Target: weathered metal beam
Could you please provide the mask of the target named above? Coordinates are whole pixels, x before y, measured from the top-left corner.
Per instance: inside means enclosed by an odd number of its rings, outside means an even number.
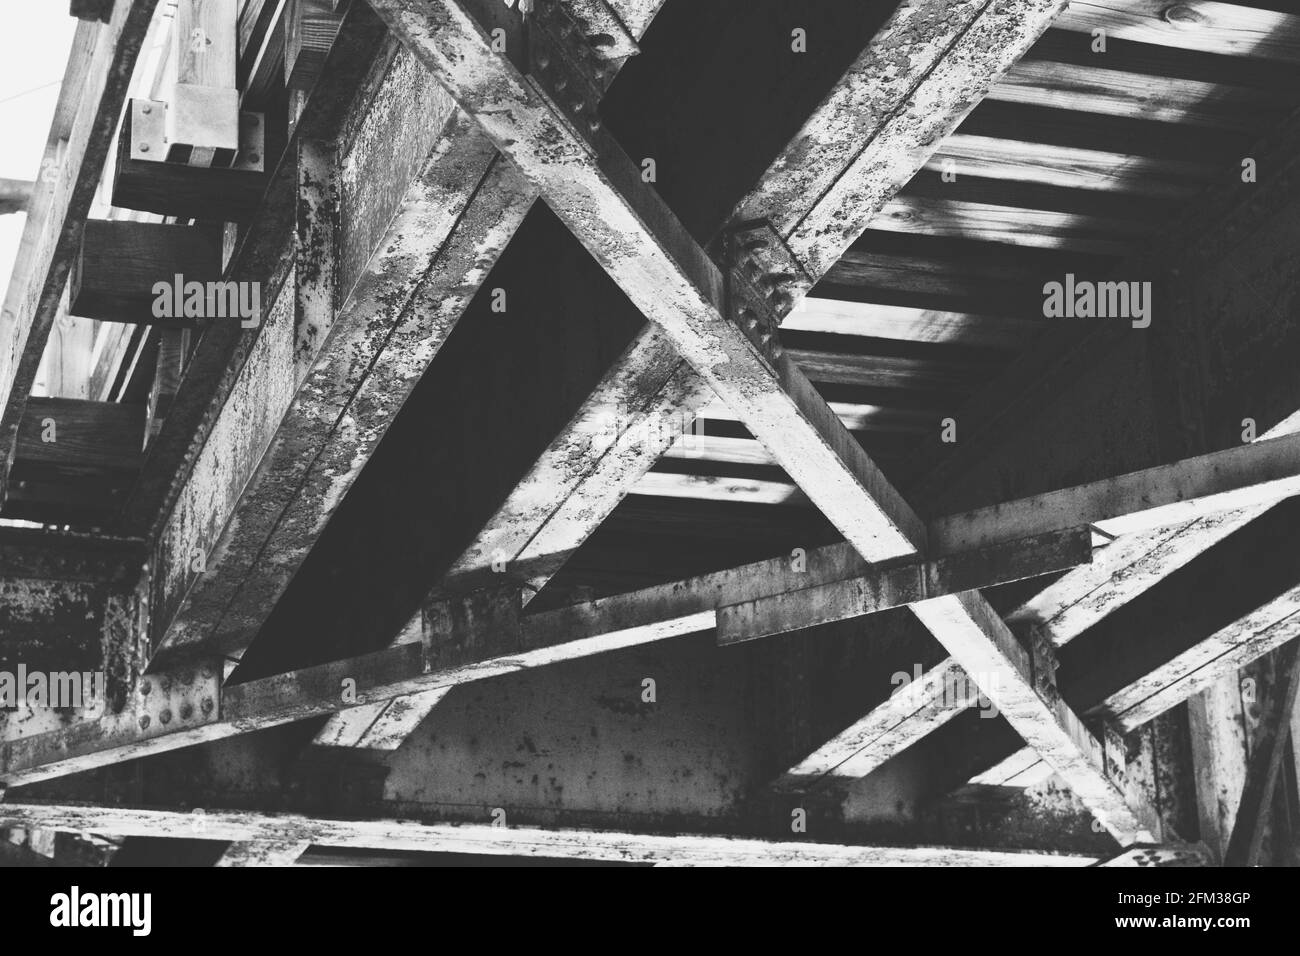
[[[1022,54],[1046,22],[1041,13],[1020,22],[983,16],[985,3],[959,0],[942,4],[903,2],[729,217],[734,224],[773,215],[778,235],[800,247],[801,267],[815,282],[853,241],[881,205],[919,170],[938,143],[979,100],[997,75]],[[656,462],[701,406],[714,399],[713,389],[678,353],[667,336],[652,322],[628,349],[449,571],[449,581],[472,579],[490,566],[507,568],[539,590]]]
[[[214,502],[195,477],[167,526],[157,643],[160,653],[208,646],[228,653],[247,647],[398,412],[531,207],[537,194],[404,50],[365,98],[336,159],[319,155],[304,170],[303,195],[338,196],[338,207],[315,199],[307,208],[309,233],[300,237],[299,297],[305,280],[331,272],[338,277],[333,301],[312,307],[325,319],[303,322],[293,347],[298,391],[289,398],[281,387],[270,406],[249,402],[246,410],[227,402],[221,416],[231,422],[224,445],[204,445],[213,467],[239,471],[228,487],[243,490],[238,500],[216,499],[216,510],[202,514]],[[274,433],[239,428],[239,420],[255,412]],[[641,2],[635,20],[647,24],[658,4]],[[207,557],[201,574],[191,570],[195,548]],[[368,151],[363,145],[377,141],[395,143],[394,150]],[[250,389],[263,388],[251,370],[244,378]]]
[[[802,269],[815,281],[861,232],[884,201],[917,172],[942,138],[976,104],[995,77],[1025,51],[1049,17],[1039,9],[1021,21],[984,14],[985,3],[960,0],[940,4],[903,2],[731,214],[733,224],[770,216],[778,234],[796,249]],[[652,323],[610,371],[595,402],[582,409],[453,569],[452,577],[482,568],[491,560],[505,560],[539,586],[590,533],[659,457],[671,415],[689,415],[713,392],[689,366],[679,368],[668,338]],[[632,439],[620,442],[613,460],[593,437],[621,419]],[[586,460],[574,465],[573,449],[588,448]],[[546,488],[545,502],[532,488]]]
[[[1093,524],[1112,538],[1199,518],[1215,513],[1271,504],[1300,492],[1300,435],[1285,435],[1083,485],[1051,492],[936,519],[932,524],[933,544],[945,549],[968,548],[1001,539],[1024,537],[1054,527]]]
[[[232,842],[214,866],[219,867],[283,866],[291,866],[311,845],[309,841],[295,840],[261,840],[255,841]]]
[[[1300,646],[1293,646],[1278,656],[1282,674],[1281,686],[1276,686],[1252,744],[1249,766],[1224,860],[1226,866],[1260,866],[1264,840],[1274,800],[1278,778],[1282,771],[1300,683]]]
[[[432,824],[395,820],[356,820],[205,809],[201,815],[171,810],[28,803],[20,804],[0,803],[0,825],[37,827],[120,836],[137,836],[215,839],[373,848],[390,850],[651,863],[681,866],[774,865],[1085,866],[1097,862],[1096,858],[1076,855],[928,847],[880,847],[793,841],[781,842],[715,835],[663,834],[442,823]]]
[[[1111,720],[1124,732],[1129,732],[1270,652],[1281,647],[1300,635],[1300,586],[1297,586],[1213,634],[1107,698],[1093,713]]]
[[[359,710],[409,694],[422,695],[462,683],[714,628],[721,614],[743,622],[747,612],[734,610],[798,588],[824,593],[837,585],[846,597],[795,604],[806,617],[783,612],[781,627],[792,629],[861,615],[925,599],[952,589],[984,586],[1088,559],[1088,532],[1079,530],[986,553],[872,567],[845,544],[814,550],[798,560],[780,558],[536,614],[522,616],[519,589],[445,600],[427,609],[430,636],[421,644],[405,643],[383,651],[224,688],[217,703],[183,726],[138,728],[129,717],[114,716],[21,742],[1,753],[0,777],[13,783],[53,777],[152,752],[159,752],[329,713]],[[382,747],[401,727],[384,728],[378,708],[374,714],[341,723],[332,732],[340,742],[362,741],[377,723],[370,746]],[[193,668],[163,672],[154,679],[170,681]],[[760,622],[763,633],[774,633],[773,624]],[[399,707],[392,720],[412,715]]]
[[[835,779],[851,780],[863,777],[892,757],[955,717],[973,703],[969,678],[957,663],[950,658],[898,690],[884,702],[792,767],[772,784],[775,790],[783,792],[806,792]]]
[[[526,62],[522,18],[511,18],[496,6],[450,0],[376,0],[372,5],[456,100],[537,186],[550,206],[646,316],[661,327],[680,351],[866,560],[878,561],[926,550],[924,526],[771,336],[792,297],[779,286],[763,300],[738,270],[724,276],[655,194],[645,188],[636,167],[599,125],[585,122],[587,103],[556,96],[568,80],[559,61],[527,80],[513,64]],[[1049,704],[1036,692],[1024,653],[982,597],[969,593],[915,604],[913,611],[979,682],[1002,683],[986,690],[1014,726],[1052,764],[1120,841],[1152,841],[1152,814],[1135,814],[1107,775],[1100,745],[1061,701]],[[1035,37],[1060,8],[1059,2],[1033,5],[1038,20],[1023,9],[998,8],[997,28],[1015,35],[1015,23]],[[505,39],[506,57],[494,47],[490,32]],[[975,29],[973,42],[987,44],[990,38]]]

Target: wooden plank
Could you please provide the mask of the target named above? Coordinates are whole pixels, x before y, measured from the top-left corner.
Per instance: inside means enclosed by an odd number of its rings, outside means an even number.
[[[791,482],[726,476],[682,474],[661,472],[651,472],[642,476],[631,490],[635,494],[657,497],[753,504],[810,507],[811,503],[804,492]]]
[[[1029,320],[987,316],[838,300],[809,296],[801,300],[782,322],[782,329],[925,343],[967,345],[1008,350],[1022,348],[1027,338],[1043,330],[1042,324]]]
[[[880,847],[796,841],[769,841],[720,835],[662,834],[445,823],[428,824],[406,820],[350,820],[204,808],[203,837],[244,842],[308,843],[318,846],[370,847],[389,850],[704,866],[769,865],[881,866],[910,865],[949,866],[1090,865],[1096,858],[1075,855],[925,847]],[[183,811],[69,804],[0,803],[0,825],[33,827],[110,835],[194,838],[195,815]]]
[[[1154,78],[1149,74],[1045,60],[1023,60],[1014,66],[992,89],[987,97],[992,100],[1169,123],[1184,123],[1255,132],[1286,112],[1286,104],[1252,88],[1181,78]]]
[[[1200,518],[1213,513],[1275,503],[1300,491],[1300,436],[1292,435],[1263,440],[1104,480],[936,519],[931,525],[932,544],[944,549],[968,548],[1008,537],[1024,537],[1054,528],[1092,524],[1113,537]]]
[[[1208,0],[1190,0],[1171,6],[1163,0],[1075,0],[1053,26],[1063,30],[1086,33],[1102,28],[1110,37],[1152,44],[1233,56],[1254,57],[1300,63],[1300,17],[1291,14]]]
[[[15,468],[20,468],[28,478],[63,476],[132,476],[139,468],[145,424],[143,406],[60,398],[31,398],[28,403],[18,435]]]
[[[1175,160],[1126,154],[1108,150],[1067,146],[962,133],[948,136],[924,167],[928,170],[942,174],[948,161],[959,177],[964,174],[998,180],[1010,180],[1071,189],[1124,192],[1147,197],[1184,199],[1194,195],[1215,180],[1217,172],[1214,164],[1193,160]]]
[[[338,33],[342,18],[337,12],[335,0],[289,0],[285,14],[285,45],[284,56],[286,85],[291,89],[308,90],[316,82]]]
[[[90,399],[91,362],[97,322],[68,314],[66,307],[61,307],[47,343],[35,389],[52,397],[75,399]]]
[[[888,201],[870,224],[875,230],[968,238],[1036,248],[1074,250],[1096,254],[1123,254],[1132,250],[1140,237],[1150,232],[1150,224],[1137,221],[1106,219],[1093,215],[1002,206],[956,200],[947,200],[903,195]]]
[[[972,388],[990,372],[990,366],[967,362],[899,356],[888,356],[799,348],[790,343],[784,351],[804,372],[811,381],[852,385],[866,385],[904,390],[961,391]]]
[[[80,252],[73,265],[69,283],[69,312],[82,317],[125,323],[158,321],[153,304],[159,299],[153,288],[160,281],[172,286],[175,281],[209,283],[222,278],[221,241],[215,231],[193,226],[119,220],[89,220],[85,224]],[[169,318],[174,311],[173,294],[167,292]]]
[[[167,104],[164,121],[168,161],[199,167],[227,167],[233,163],[240,144],[239,92],[237,87],[238,15],[239,0],[177,0],[163,98]]]
[[[80,242],[81,227],[97,188],[141,44],[158,0],[123,0],[115,5],[112,20],[102,27],[81,23],[77,37],[94,45],[83,72],[74,53],[60,98],[78,104],[54,182],[40,182],[39,212],[30,216],[24,228],[23,248],[31,250],[20,282],[8,289],[0,326],[0,463],[0,504],[7,495],[8,473],[25,404],[65,288],[68,272]]]

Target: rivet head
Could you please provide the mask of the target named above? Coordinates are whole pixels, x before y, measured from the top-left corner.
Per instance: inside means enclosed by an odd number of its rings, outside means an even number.
[[[182,720],[188,720],[193,714],[193,709],[192,705],[188,703],[185,703],[181,705],[180,714]]]
[[[537,59],[539,66],[543,69],[549,68],[551,61],[549,55],[545,53],[539,53]]]
[[[149,152],[149,145],[146,143],[142,143],[140,146],[140,152]]]
[[[210,697],[205,697],[201,704],[201,710],[206,715],[211,713],[214,708],[214,700]]]
[[[562,75],[555,80],[555,88],[560,91],[562,91],[567,87],[568,83],[567,78]]]
[[[171,722],[172,717],[172,713],[170,709],[163,709],[159,715],[160,722],[165,725]]]
[[[146,115],[150,114],[152,111],[152,106],[147,104],[142,107],[142,113]]]
[[[141,683],[140,691],[143,696],[146,696],[151,693],[152,687],[151,683],[146,680]]]
[[[139,725],[141,729],[146,729],[150,726],[151,720],[150,715],[142,715],[139,720]]]
[[[260,158],[259,154],[255,152],[249,154],[248,162],[253,163],[257,163]]]

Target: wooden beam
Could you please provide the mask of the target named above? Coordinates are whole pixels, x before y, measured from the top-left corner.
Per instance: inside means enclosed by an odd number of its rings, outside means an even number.
[[[1179,77],[1163,77],[1155,84],[1149,74],[1048,60],[1021,60],[991,90],[987,99],[998,101],[1171,123],[1185,123],[1254,132],[1267,127],[1274,117],[1286,109],[1285,105],[1260,96],[1260,90],[1218,82],[1208,82]]]
[[[778,865],[867,866],[925,865],[934,866],[1081,866],[1095,863],[1097,858],[1073,855],[932,847],[880,847],[793,841],[770,841],[718,835],[663,834],[444,823],[427,824],[400,820],[348,820],[280,814],[205,809],[201,818],[204,839],[292,843],[478,855],[590,860],[696,866]],[[0,803],[0,826],[24,826],[121,836],[194,838],[196,815],[172,810],[29,803]]]
[[[120,220],[90,220],[85,223],[81,246],[69,279],[69,311],[75,316],[124,323],[156,321],[154,284],[162,281],[171,287],[179,274],[181,285],[193,281],[205,284],[222,278],[221,239],[214,231],[194,226]],[[173,296],[168,292],[168,317],[174,312]]]
[[[318,78],[331,48],[338,34],[342,16],[336,9],[338,5],[334,0],[289,0],[285,14],[285,50],[284,55],[285,83],[290,89],[309,90]]]
[[[18,434],[14,466],[15,479],[39,481],[66,478],[103,478],[121,484],[134,476],[140,465],[145,429],[144,406],[60,398],[32,398],[28,402]]]
[[[26,211],[31,201],[35,186],[35,182],[10,179],[0,179],[0,215]]]
[[[163,122],[169,162],[201,167],[230,166],[240,146],[239,92],[237,86],[238,25],[239,0],[177,0],[165,86],[161,94],[167,105]]]
[[[114,0],[70,0],[70,15],[79,19],[110,23],[112,15]]]
[[[1275,59],[1291,62],[1300,61],[1300,16],[1212,0],[1200,0],[1172,5],[1159,0],[1076,0],[1054,25],[1060,29],[1090,34],[1095,29],[1105,30],[1107,37],[1219,54]]]
[[[112,18],[104,27],[81,23],[77,37],[90,48],[88,63],[70,62],[60,102],[77,104],[54,181],[38,184],[39,195],[24,228],[23,248],[30,250],[20,279],[9,286],[0,320],[0,505],[8,495],[8,477],[20,420],[79,245],[82,226],[97,188],[142,42],[158,0],[121,0],[114,7]]]

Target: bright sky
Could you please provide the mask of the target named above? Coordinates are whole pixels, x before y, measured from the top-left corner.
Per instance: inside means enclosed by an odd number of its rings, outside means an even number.
[[[0,16],[6,27],[0,34],[0,141],[0,178],[35,180],[40,172],[40,163],[77,21],[69,15],[68,0],[0,0]],[[23,214],[0,215],[0,300],[8,282],[26,218]]]

